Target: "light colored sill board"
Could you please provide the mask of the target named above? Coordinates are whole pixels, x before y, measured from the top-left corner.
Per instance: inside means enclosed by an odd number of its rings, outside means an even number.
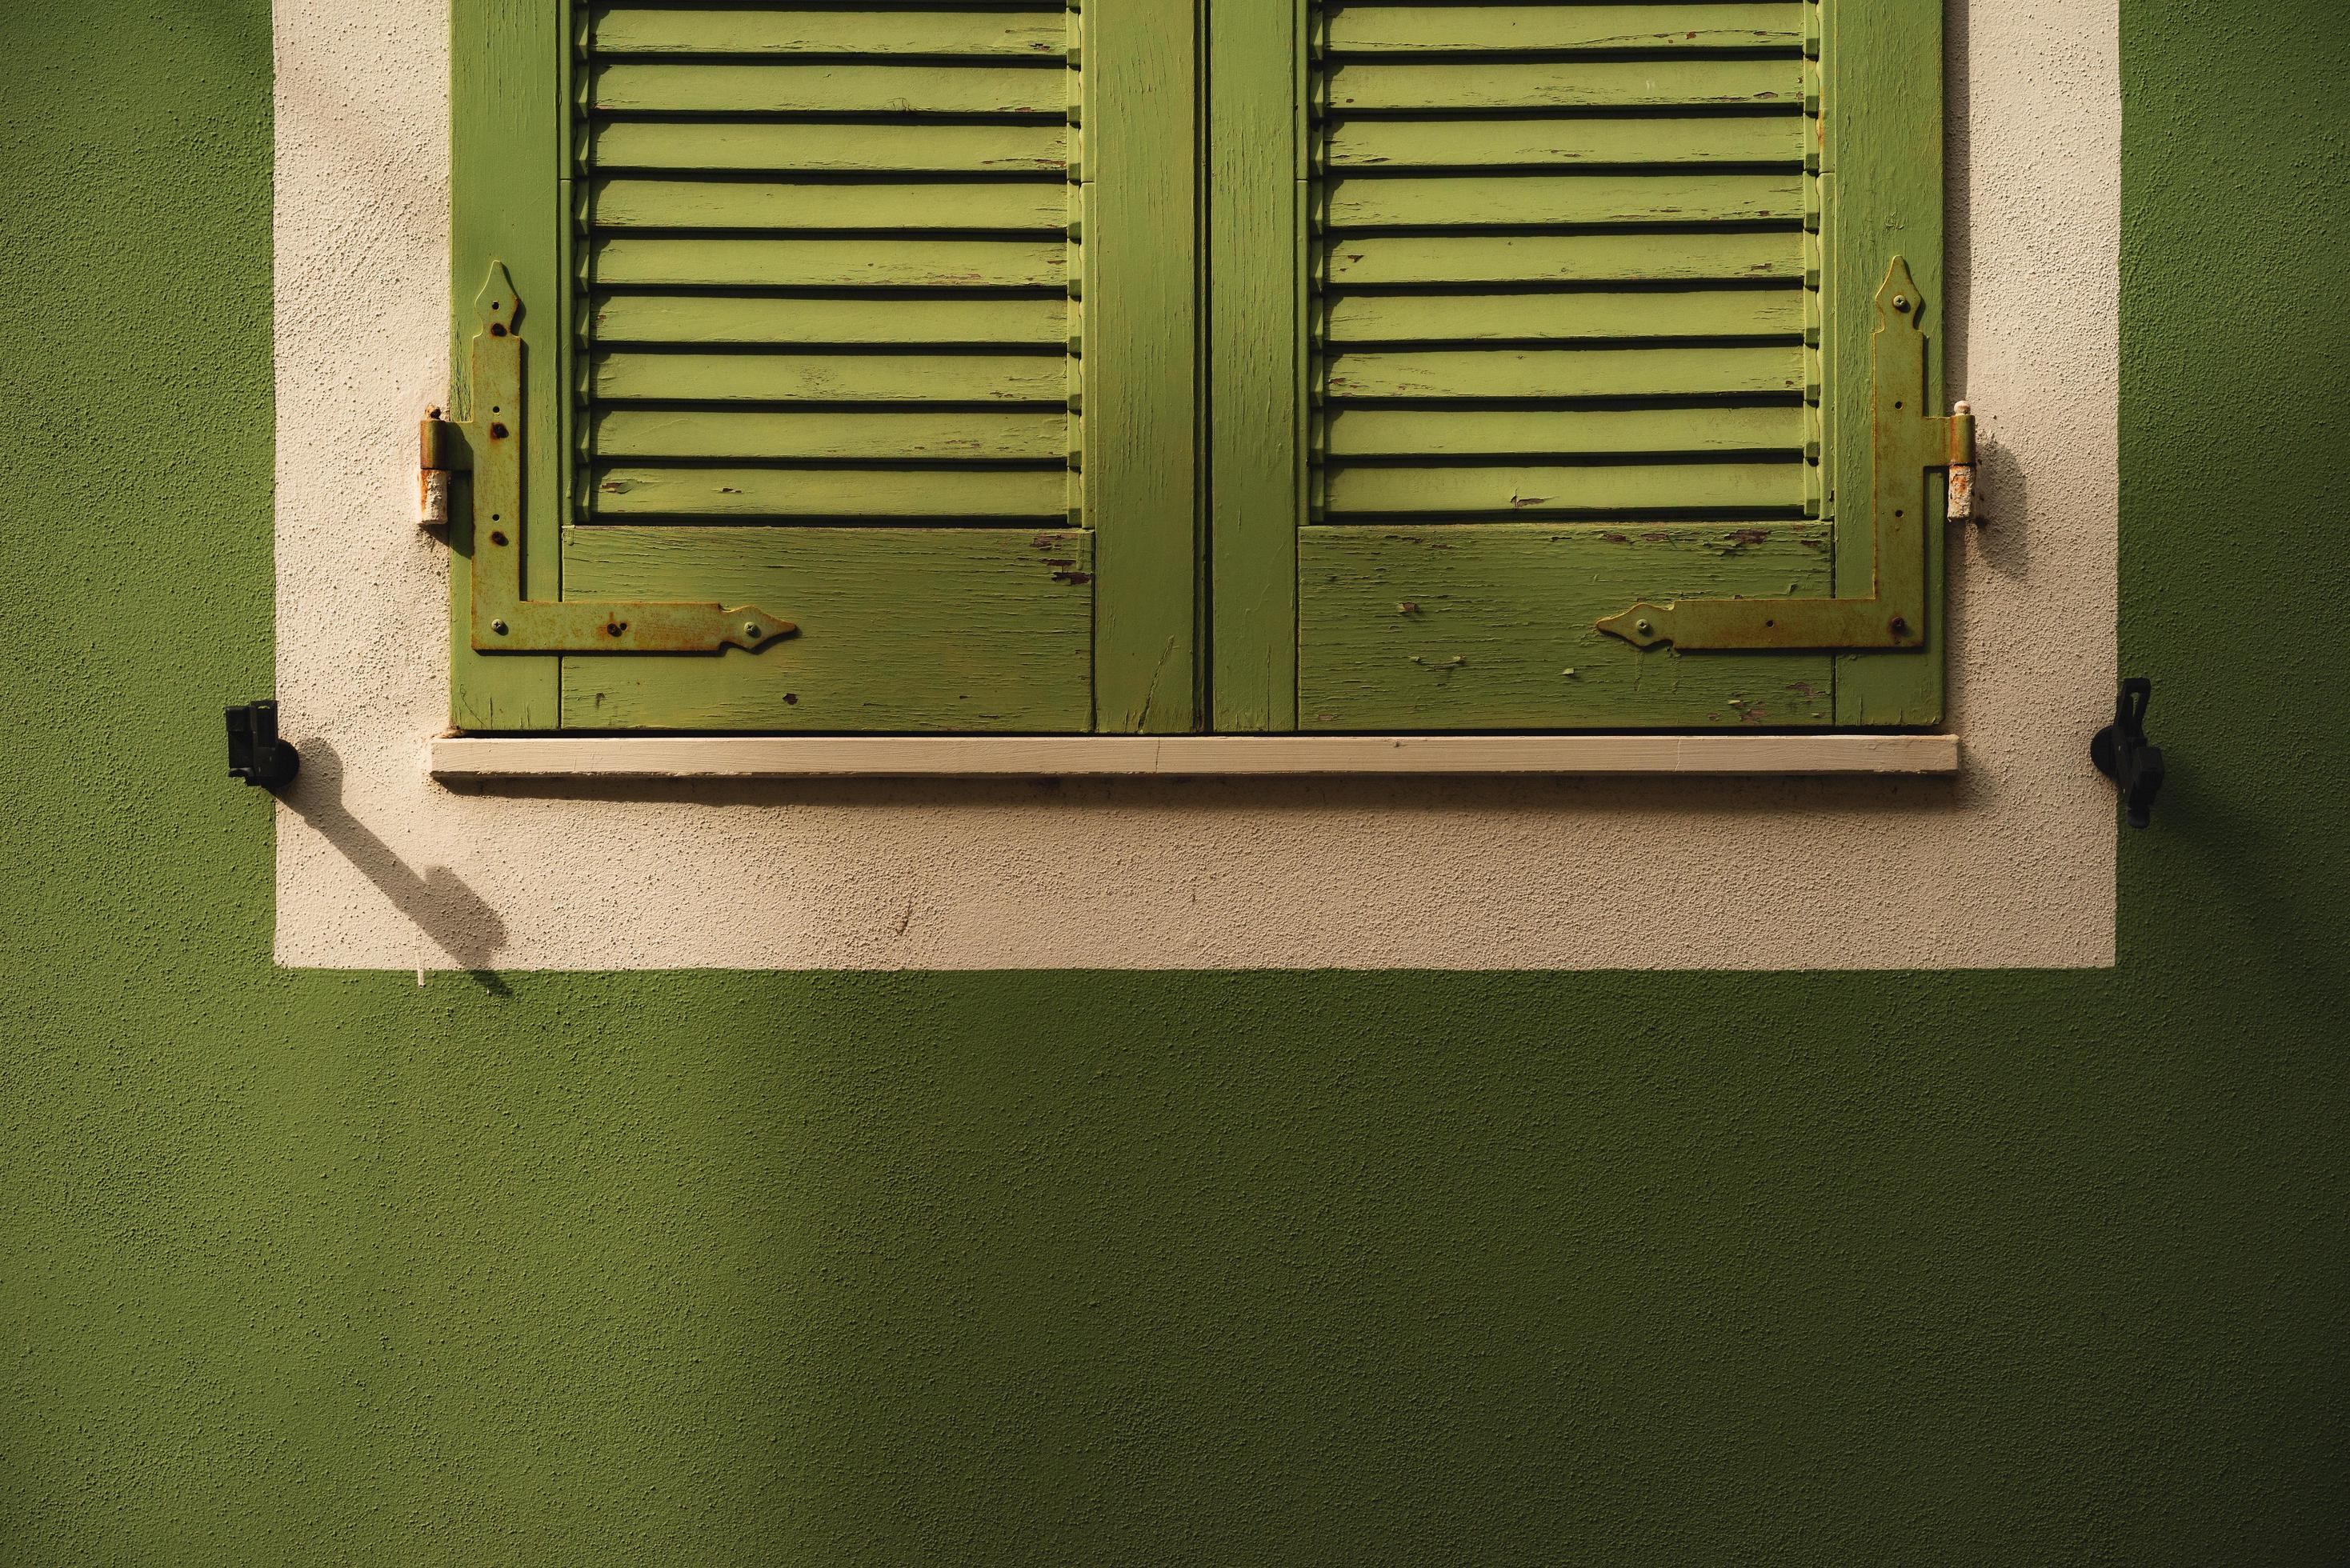
[[[790,778],[858,776],[1253,776],[1375,774],[1950,774],[1960,771],[1960,742],[1952,735],[1701,735],[1442,736],[1296,736],[441,737],[428,742],[427,771],[441,780],[565,777],[588,779]]]

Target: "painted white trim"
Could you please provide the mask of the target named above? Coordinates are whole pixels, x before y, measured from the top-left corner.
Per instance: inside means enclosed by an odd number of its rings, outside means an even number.
[[[978,776],[1282,776],[1356,774],[1950,774],[1960,771],[1960,745],[1955,735],[1697,735],[1534,736],[807,737],[435,738],[427,746],[427,770],[442,780],[568,777],[597,779]]]

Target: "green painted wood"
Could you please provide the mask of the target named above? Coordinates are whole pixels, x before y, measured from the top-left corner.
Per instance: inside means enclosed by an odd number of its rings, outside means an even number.
[[[609,229],[969,231],[1066,231],[1070,216],[1066,185],[1060,182],[942,183],[796,182],[744,180],[612,178],[596,181],[591,187],[590,222]]]
[[[574,595],[610,589],[594,570],[630,548],[682,570],[692,560],[787,563],[793,586],[765,582],[766,598],[796,604],[802,581],[864,607],[858,634],[932,649],[954,630],[938,597],[966,577],[999,622],[1031,616],[1061,669],[1080,674],[1076,703],[941,697],[899,652],[860,654],[876,688],[842,707],[847,660],[829,689],[848,726],[955,727],[944,715],[975,699],[978,727],[1083,728],[1089,719],[1091,566],[1058,550],[1043,578],[1005,550],[1066,533],[1072,516],[1077,323],[1072,194],[1064,176],[1074,153],[1068,12],[870,2],[851,6],[603,5],[584,12],[577,141],[586,170],[577,275],[590,294],[578,323],[575,461],[583,486],[572,558],[592,568]],[[578,717],[582,670],[593,670],[589,722],[625,707],[630,727],[822,727],[763,684],[773,667],[702,660],[573,659],[565,700]],[[988,654],[1009,659],[1019,643],[1006,636]]]
[[[1325,108],[1334,111],[1657,108],[1799,104],[1804,99],[1801,60],[1693,57],[1669,60],[1603,60],[1420,64],[1339,63],[1324,74]]]
[[[1820,265],[1804,230],[1817,212],[1804,109],[1806,5],[1791,0],[1743,4],[1327,5],[1313,97],[1325,114],[1315,162],[1316,465],[1299,574],[1302,726],[1596,727],[1746,722],[1713,692],[1695,714],[1669,681],[1648,699],[1643,674],[1595,625],[1620,587],[1736,580],[1773,550],[1778,586],[1729,591],[1795,594],[1829,573],[1826,531],[1783,536],[1783,522],[1815,511],[1814,422],[1804,405],[1821,379],[1806,337],[1819,318],[1804,289]],[[1443,582],[1448,561],[1465,592],[1446,613],[1486,641],[1474,657],[1420,647],[1398,621],[1423,624],[1391,572]],[[1356,636],[1403,637],[1409,653],[1376,676],[1349,675],[1345,660],[1378,645]],[[1627,679],[1561,694],[1558,670],[1595,659]],[[1820,700],[1801,723],[1829,722],[1825,658],[1810,661]],[[1409,517],[1440,524],[1409,535],[1367,523]],[[1334,607],[1359,592],[1371,618],[1351,623]],[[1352,715],[1345,693],[1359,679],[1370,695]],[[1510,519],[1575,519],[1536,533]]]
[[[1805,34],[1802,0],[1755,0],[1744,4],[1443,5],[1342,5],[1331,7],[1326,31],[1326,47],[1336,53],[1410,55],[1490,52],[1784,50],[1802,47]]]
[[[1295,728],[1296,532],[1303,509],[1305,470],[1304,259],[1307,253],[1303,185],[1302,2],[1268,2],[1209,8],[1208,239],[1211,279],[1208,401],[1211,445],[1210,637],[1212,728],[1223,732],[1279,732]]]
[[[1068,245],[1055,242],[970,238],[895,239],[884,244],[867,238],[625,237],[603,239],[593,247],[589,259],[592,282],[602,286],[663,287],[853,288],[858,287],[1008,288],[1060,286],[1068,277]]]
[[[1806,298],[1799,288],[1766,289],[1690,289],[1662,291],[1586,291],[1497,294],[1345,294],[1327,300],[1323,306],[1322,334],[1331,343],[1541,342],[1775,337],[1798,337],[1806,326]]]
[[[1066,167],[1069,134],[1064,124],[1010,121],[989,123],[812,123],[631,119],[606,119],[594,122],[586,143],[591,166],[607,171],[786,172],[1061,172]]]
[[[1003,529],[598,526],[569,531],[566,579],[581,596],[719,600],[769,605],[798,624],[799,633],[752,654],[567,659],[563,672],[562,713],[567,728],[810,732],[1084,732],[1090,721],[1092,607],[1089,538],[1083,531]]]
[[[1323,221],[1326,228],[1439,226],[1476,227],[1574,224],[1800,222],[1805,215],[1804,177],[1799,172],[1695,174],[1673,170],[1642,174],[1574,173],[1564,175],[1490,174],[1436,177],[1360,176],[1326,181]]]
[[[1063,403],[1067,397],[1067,367],[1062,357],[1043,355],[885,353],[784,354],[628,351],[601,353],[593,363],[592,390],[598,399],[671,401],[976,402]]]
[[[1198,208],[1196,10],[1155,0],[1092,0],[1084,12],[1085,160],[1083,294],[1086,300],[1084,517],[1096,533],[1100,577],[1096,646],[1097,725],[1107,732],[1180,732],[1199,722],[1197,588],[1201,577],[1197,519],[1199,286],[1191,229]]]
[[[1557,466],[1482,467],[1422,463],[1388,466],[1352,463],[1332,465],[1323,478],[1325,513],[1331,517],[1406,514],[1418,516],[1601,515],[1633,516],[1713,512],[1738,514],[1802,512],[1808,489],[1804,464],[1791,458],[1779,462],[1683,463],[1599,463]]]
[[[559,594],[564,453],[562,421],[568,348],[559,240],[567,226],[568,167],[557,62],[563,51],[554,8],[537,0],[454,0],[452,12],[452,274],[453,402],[470,407],[468,341],[479,327],[474,300],[494,261],[505,265],[525,304],[515,327],[524,337],[530,399],[524,418],[524,584],[530,596],[552,599]],[[554,657],[484,656],[471,649],[472,556],[475,545],[468,498],[461,493],[459,521],[451,528],[452,722],[471,731],[546,731],[559,725],[558,660]]]
[[[1601,410],[1370,408],[1335,408],[1326,415],[1324,450],[1333,459],[1414,456],[1565,456],[1664,453],[1802,452],[1806,443],[1810,421],[1800,407],[1714,407]]]
[[[1342,169],[1538,167],[1559,164],[1629,166],[1785,163],[1800,165],[1806,152],[1804,119],[1792,113],[1656,119],[1338,119],[1326,129],[1322,160],[1329,167]]]
[[[896,460],[906,461],[987,460],[1055,461],[1066,458],[1072,435],[1070,417],[1061,410],[1005,412],[891,410],[884,412],[749,410],[605,407],[594,414],[593,450],[603,457],[716,460]]]
[[[1423,528],[1315,527],[1301,539],[1300,727],[1310,732],[1814,728],[1832,722],[1830,659],[1825,655],[1646,655],[1596,630],[1595,621],[1644,594],[1775,596],[1821,592],[1829,579],[1827,528],[1809,524],[1648,526],[1499,524]]]
[[[598,518],[807,518],[928,519],[949,523],[1018,518],[1051,523],[1066,519],[1067,482],[1064,470],[885,467],[800,469],[796,468],[616,465],[598,469],[593,504]]]
[[[748,9],[680,9],[621,6],[599,10],[593,26],[596,51],[609,56],[730,55],[914,56],[945,57],[1058,57],[1066,51],[1067,27],[1061,12],[982,12],[881,8],[850,10]]]
[[[1326,395],[1333,400],[1532,399],[1704,396],[1802,392],[1805,385],[1806,358],[1799,343],[1783,347],[1584,348],[1350,351],[1332,356],[1326,368]]]
[[[1894,255],[1905,256],[1925,296],[1930,412],[1941,412],[1942,338],[1948,327],[1943,234],[1942,0],[1832,0],[1827,12],[1825,73],[1825,244],[1830,514],[1835,519],[1835,592],[1866,597],[1872,587],[1870,342],[1875,324],[1874,296]],[[1929,604],[1922,650],[1846,655],[1837,661],[1838,722],[1849,726],[1929,726],[1942,721],[1948,643],[1943,630],[1945,531],[1938,524],[1926,530]],[[1931,514],[1939,517],[1943,486],[1939,475],[1929,485]]]
[[[594,337],[600,344],[904,346],[1062,346],[1074,329],[1075,303],[1057,294],[1020,297],[872,296],[786,298],[759,296],[608,294],[598,297],[590,323]]]
[[[740,114],[1008,115],[1058,118],[1066,112],[1067,71],[1010,66],[968,66],[696,62],[692,63],[620,63],[599,66],[589,75],[590,108],[598,112]]]
[[[1321,246],[1326,286],[1337,287],[1544,283],[1796,281],[1804,277],[1804,251],[1799,236],[1791,234],[1734,233],[1389,236],[1359,235],[1327,241]]]

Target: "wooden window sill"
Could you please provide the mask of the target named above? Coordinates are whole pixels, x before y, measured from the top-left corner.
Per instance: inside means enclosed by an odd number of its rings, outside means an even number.
[[[1251,776],[1374,774],[1467,775],[1679,774],[1736,775],[1952,774],[1960,769],[1960,745],[1954,735],[1726,735],[1311,736],[497,737],[444,736],[429,742],[426,769],[441,781],[567,777],[588,779],[795,778],[856,776]]]

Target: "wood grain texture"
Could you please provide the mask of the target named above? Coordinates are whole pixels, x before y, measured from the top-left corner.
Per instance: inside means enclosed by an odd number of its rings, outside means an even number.
[[[871,65],[835,63],[782,64],[697,61],[691,63],[617,63],[599,66],[589,74],[590,106],[594,111],[655,114],[995,115],[1060,118],[1066,111],[1066,75],[1063,70],[997,66]]]
[[[1410,236],[1352,235],[1322,243],[1326,286],[1336,288],[1448,284],[1799,281],[1805,272],[1801,237],[1788,233],[1711,233]]]
[[[547,779],[611,780],[931,776],[1288,776],[1372,774],[1927,775],[1957,773],[1963,754],[1958,736],[1708,733],[1690,735],[1537,735],[1032,736],[907,736],[439,738],[428,743],[428,772],[450,780]]]
[[[600,465],[596,473],[593,510],[598,518],[824,519],[829,517],[931,520],[958,524],[979,519],[1023,519],[1050,524],[1066,514],[1067,482],[1064,470],[873,466],[807,468],[732,466],[618,464]]]
[[[1322,159],[1336,169],[1388,169],[1567,165],[1659,166],[1780,163],[1801,165],[1806,150],[1804,119],[1796,114],[1783,113],[1669,119],[1625,118],[1410,119],[1338,119],[1325,130]]]
[[[951,58],[1058,57],[1066,51],[1066,23],[1058,12],[997,12],[879,7],[846,10],[680,8],[614,6],[598,11],[591,31],[595,50],[608,56],[723,55],[910,56]]]
[[[928,123],[804,123],[727,120],[597,119],[588,131],[588,155],[595,168],[606,171],[879,172],[1059,172],[1066,168],[1070,134],[1059,122]]]
[[[1069,451],[1071,419],[1064,410],[977,411],[962,410],[941,412],[901,410],[870,412],[843,410],[795,411],[615,407],[601,409],[594,417],[593,451],[607,458],[910,461],[990,460],[1060,461]]]
[[[1675,52],[1794,49],[1804,44],[1804,22],[1801,0],[1752,0],[1729,4],[1429,5],[1344,4],[1329,6],[1324,42],[1332,53],[1418,56],[1465,53],[1612,51]]]
[[[1214,728],[1227,732],[1284,732],[1295,728],[1295,543],[1304,494],[1305,237],[1301,60],[1302,0],[1209,7],[1210,115],[1206,131],[1209,202],[1211,504],[1211,686]]]
[[[1804,410],[1794,406],[1592,409],[1337,408],[1326,414],[1323,451],[1332,459],[1407,456],[1585,455],[1655,453],[1802,452],[1810,427]]]
[[[1596,630],[1596,620],[1637,599],[1727,594],[1774,597],[1822,592],[1830,576],[1827,529],[1808,523],[1732,526],[1486,525],[1434,528],[1330,527],[1307,530],[1301,542],[1300,727],[1306,731],[1779,729],[1825,726],[1832,722],[1831,659],[1816,654],[1679,655],[1665,648],[1644,652]]]
[[[1801,393],[1805,386],[1806,362],[1800,344],[1783,347],[1683,347],[1354,350],[1329,356],[1325,393],[1332,400],[1653,398]]]
[[[452,15],[452,406],[469,409],[470,340],[480,326],[474,302],[494,261],[505,265],[524,304],[515,327],[525,340],[525,372],[530,395],[525,420],[523,566],[525,593],[548,599],[559,594],[564,455],[562,389],[567,384],[567,278],[559,242],[567,225],[568,177],[558,62],[563,50],[553,7],[529,0],[453,0]],[[461,729],[551,730],[559,723],[558,660],[553,657],[485,656],[473,650],[471,630],[473,530],[469,486],[461,485],[451,535],[451,689],[452,724]]]
[[[1944,267],[1942,0],[1829,0],[1826,9],[1825,176],[1827,482],[1835,529],[1835,592],[1865,598],[1873,587],[1871,343],[1876,323],[1874,296],[1896,254],[1906,258],[1925,298],[1930,411],[1944,412],[1941,384],[1947,301]],[[1944,623],[1946,539],[1939,524],[1926,530],[1929,604],[1924,647],[1920,651],[1846,655],[1837,661],[1838,720],[1847,725],[1932,725],[1943,716],[1948,644]],[[1939,517],[1944,486],[1937,475],[1929,486],[1929,515]]]
[[[1338,345],[1486,342],[1604,341],[1624,339],[1799,337],[1806,327],[1806,299],[1798,288],[1762,289],[1587,290],[1500,294],[1347,294],[1329,298],[1322,306],[1322,333],[1326,341]]]
[[[1059,347],[1073,330],[1074,303],[1061,294],[998,297],[944,295],[798,297],[669,294],[608,294],[597,299],[591,325],[594,339],[601,345],[882,346],[894,347],[1002,346]]]
[[[1796,60],[1697,57],[1673,60],[1603,60],[1419,64],[1340,62],[1323,75],[1325,107],[1334,112],[1558,109],[1760,107],[1803,102],[1803,66]]]
[[[1455,174],[1448,177],[1357,176],[1326,181],[1323,221],[1328,229],[1436,226],[1482,227],[1801,221],[1805,214],[1804,177],[1800,173],[1706,173],[1675,170],[1637,174]]]
[[[972,238],[902,238],[881,244],[868,238],[623,237],[606,238],[594,245],[589,260],[592,282],[608,286],[743,288],[984,288],[1056,287],[1068,278],[1068,246],[1057,241]]]
[[[1105,732],[1182,732],[1199,721],[1197,599],[1201,575],[1198,525],[1198,283],[1196,258],[1198,81],[1194,7],[1148,0],[1092,0],[1084,12],[1085,223],[1083,245],[1085,452],[1082,514],[1096,535],[1100,576],[1095,649],[1097,727]]]
[[[1331,518],[1389,514],[1493,516],[1631,516],[1705,512],[1740,515],[1767,512],[1801,513],[1808,490],[1805,467],[1791,457],[1775,462],[1651,462],[1479,466],[1400,462],[1392,466],[1358,462],[1332,464],[1319,483],[1322,505]]]
[[[1066,184],[1031,181],[956,183],[816,182],[703,178],[691,179],[613,178],[598,180],[591,185],[589,218],[596,227],[616,229],[1050,232],[1065,232],[1070,217]]]
[[[1064,403],[1067,394],[1067,371],[1062,357],[1036,354],[884,352],[795,353],[706,353],[631,349],[599,354],[592,370],[594,394],[600,400],[717,402],[738,401]]]
[[[602,526],[572,530],[567,542],[567,582],[576,597],[710,599],[772,605],[799,624],[799,634],[751,654],[734,649],[715,657],[567,658],[562,678],[566,728],[887,732],[1083,732],[1090,721],[1091,577],[1088,535],[1076,530]]]

